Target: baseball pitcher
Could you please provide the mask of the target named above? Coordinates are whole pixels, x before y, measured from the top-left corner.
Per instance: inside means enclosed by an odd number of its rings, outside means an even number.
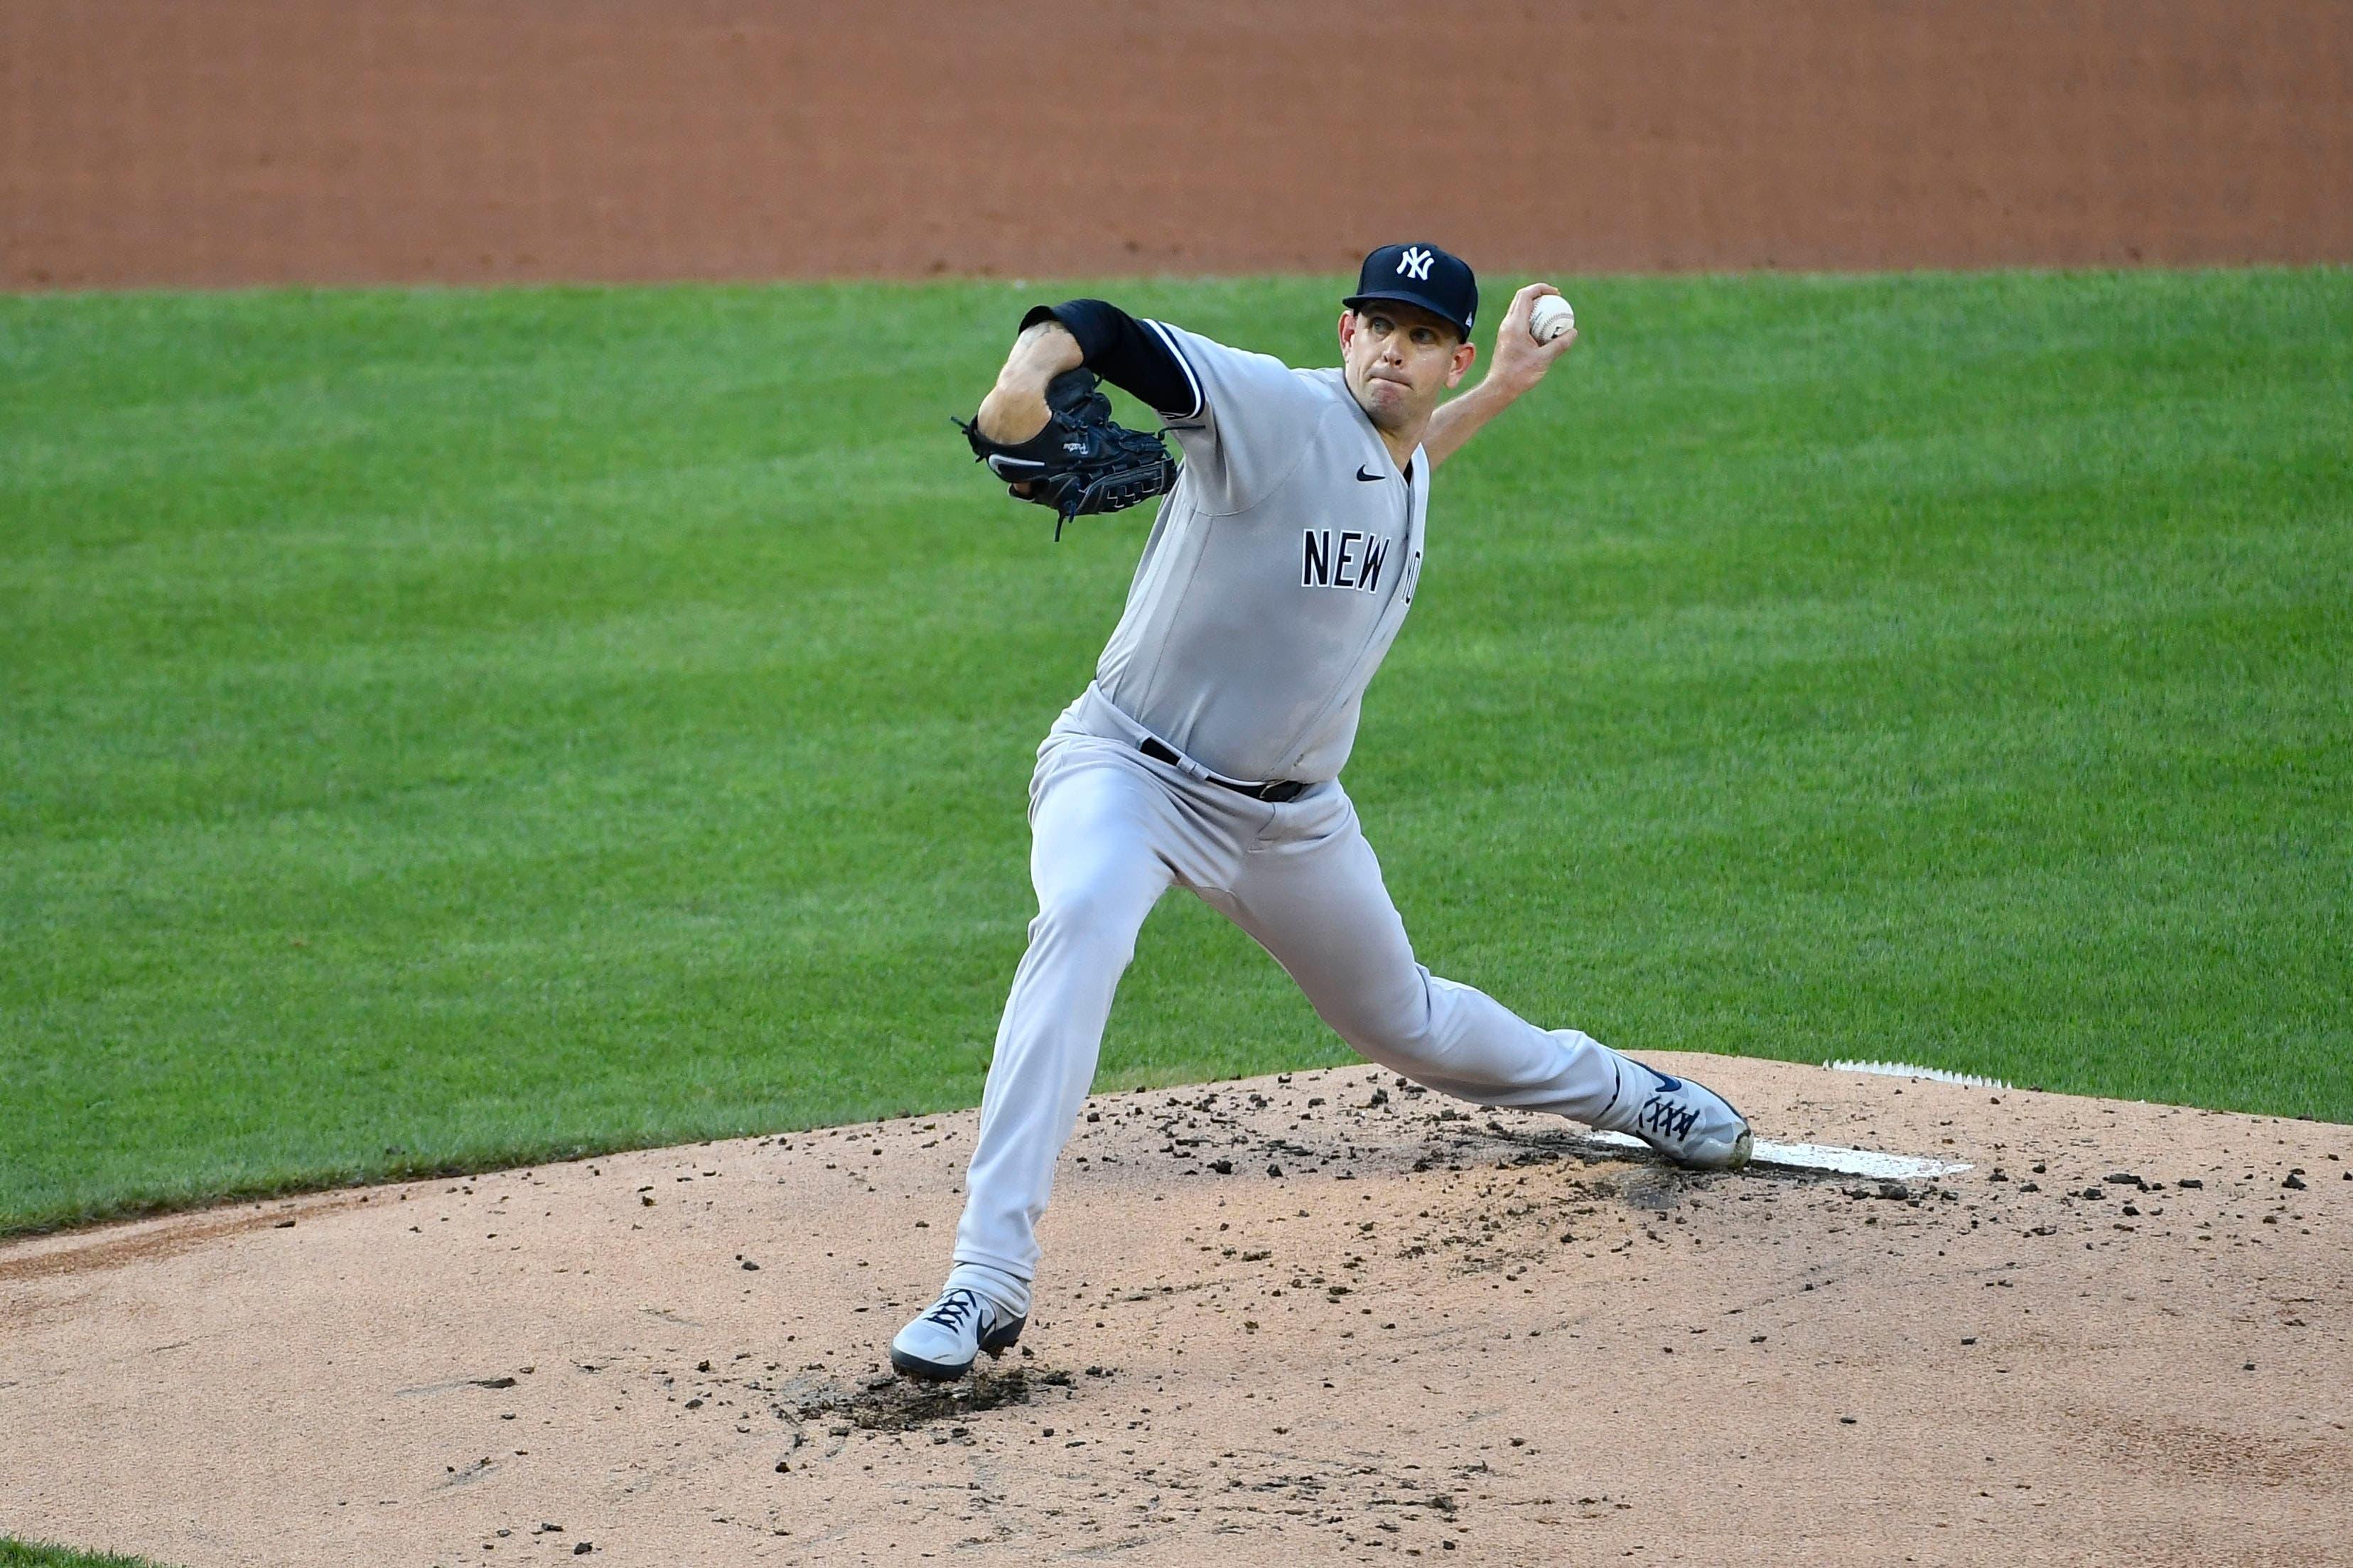
[[[1117,626],[1089,684],[1040,745],[1029,795],[1037,910],[997,1033],[951,1268],[943,1294],[893,1339],[892,1363],[914,1377],[952,1379],[1014,1343],[1024,1328],[1055,1166],[1093,1076],[1103,1030],[1141,924],[1165,890],[1183,886],[1232,920],[1281,963],[1330,1026],[1362,1056],[1438,1090],[1477,1103],[1540,1110],[1640,1137],[1679,1164],[1725,1170],[1749,1157],[1749,1126],[1711,1089],[1654,1071],[1574,1029],[1540,1029],[1476,989],[1439,977],[1419,963],[1340,776],[1357,728],[1361,698],[1412,605],[1423,557],[1431,475],[1493,416],[1533,388],[1576,342],[1574,328],[1539,342],[1531,321],[1568,315],[1543,283],[1518,291],[1497,334],[1494,363],[1475,387],[1440,405],[1472,366],[1477,288],[1470,267],[1435,246],[1411,243],[1373,250],[1338,319],[1339,367],[1303,371],[1088,299],[1032,310],[966,434],[975,451],[1018,496],[1054,508],[1060,522],[1166,493]],[[1181,468],[1155,437],[1112,425],[1097,375],[1159,411],[1182,453]]]

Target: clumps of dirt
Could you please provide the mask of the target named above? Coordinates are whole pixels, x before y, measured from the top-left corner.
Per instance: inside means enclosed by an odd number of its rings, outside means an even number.
[[[869,1380],[855,1389],[820,1388],[801,1401],[795,1414],[805,1422],[831,1417],[833,1426],[848,1426],[870,1431],[905,1432],[1007,1406],[1027,1405],[1046,1388],[1072,1389],[1077,1380],[1067,1371],[1017,1367],[1004,1371],[978,1370],[954,1384],[927,1384],[885,1375]]]
[[[1672,1167],[1647,1152],[1596,1143],[1577,1131],[1506,1126],[1490,1107],[1466,1108],[1402,1077],[1375,1071],[1359,1080],[1331,1074],[1332,1096],[1283,1095],[1293,1075],[1276,1077],[1278,1099],[1254,1089],[1215,1088],[1181,1095],[1135,1096],[1092,1101],[1073,1144],[1075,1165],[1118,1164],[1134,1158],[1139,1143],[1166,1162],[1160,1168],[1180,1176],[1254,1177],[1261,1168],[1270,1179],[1329,1175],[1339,1182],[1388,1173],[1460,1173],[1479,1165],[1523,1169],[1572,1162],[1584,1165]],[[1122,1147],[1122,1154],[1091,1152],[1090,1143]],[[1700,1185],[1708,1173],[1672,1172]]]
[[[1915,1208],[1927,1200],[1958,1201],[1959,1194],[1932,1180],[1916,1188],[1900,1180],[1880,1179],[1875,1185],[1841,1185],[1838,1191],[1850,1199],[1873,1199],[1900,1202]]]

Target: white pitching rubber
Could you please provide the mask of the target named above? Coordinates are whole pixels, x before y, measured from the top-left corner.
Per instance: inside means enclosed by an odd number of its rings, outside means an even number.
[[[1837,1146],[1770,1142],[1759,1140],[1753,1142],[1749,1165],[1893,1180],[1918,1179],[1958,1173],[1973,1168],[1969,1163]],[[1584,1135],[1587,1142],[1650,1153],[1650,1147],[1640,1139],[1624,1133],[1596,1131]]]

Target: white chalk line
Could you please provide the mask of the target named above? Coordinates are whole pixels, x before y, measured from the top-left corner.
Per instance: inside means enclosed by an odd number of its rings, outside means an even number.
[[[1856,1072],[1882,1076],[1904,1077],[1952,1085],[2008,1090],[2013,1086],[2000,1079],[1968,1074],[1916,1064],[1877,1060],[1836,1059],[1823,1062],[1822,1066],[1827,1069]]]

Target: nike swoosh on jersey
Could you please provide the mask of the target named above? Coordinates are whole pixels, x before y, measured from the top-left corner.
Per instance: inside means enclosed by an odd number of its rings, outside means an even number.
[[[1361,465],[1355,477],[1360,481],[1370,482],[1377,482],[1386,477],[1382,475],[1367,471]]]

